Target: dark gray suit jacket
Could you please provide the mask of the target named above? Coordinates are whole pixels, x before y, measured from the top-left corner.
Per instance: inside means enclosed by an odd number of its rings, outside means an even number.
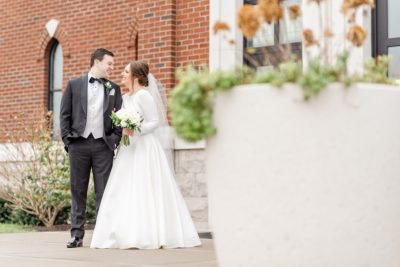
[[[88,74],[81,77],[70,81],[69,82],[63,94],[61,102],[60,119],[61,135],[67,151],[72,139],[81,137],[85,129],[87,117],[87,99],[88,95],[87,91],[88,83]],[[122,102],[120,87],[116,84],[110,81],[108,82],[113,86],[110,88],[104,87],[103,119],[104,123],[104,129],[103,138],[110,150],[114,150],[118,145],[120,141],[122,133],[122,129],[113,125],[110,117],[113,110],[117,111],[121,108]]]

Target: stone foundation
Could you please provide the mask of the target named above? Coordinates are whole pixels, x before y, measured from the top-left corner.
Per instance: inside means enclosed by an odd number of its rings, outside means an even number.
[[[204,149],[179,149],[175,151],[175,164],[176,180],[184,197],[196,225],[201,225],[202,228],[208,228],[208,214],[207,183],[205,175],[205,153]],[[203,230],[207,229],[200,229]]]

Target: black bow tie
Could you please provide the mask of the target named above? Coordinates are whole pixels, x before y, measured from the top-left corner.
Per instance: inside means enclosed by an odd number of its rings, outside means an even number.
[[[89,83],[94,83],[96,81],[100,83],[102,83],[102,79],[92,77],[89,79]]]

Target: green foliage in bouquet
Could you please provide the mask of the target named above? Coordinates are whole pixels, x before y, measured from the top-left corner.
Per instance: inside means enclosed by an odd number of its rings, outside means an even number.
[[[118,127],[121,127],[121,119],[118,117],[114,111],[113,110],[110,117],[114,125]]]
[[[120,109],[119,111],[115,112],[113,111],[110,116],[112,121],[115,126],[124,128],[130,130],[137,130],[140,134],[141,130],[140,126],[144,119],[139,113],[133,110],[127,109]],[[123,135],[121,139],[121,144],[126,146],[130,144],[129,137],[130,136],[124,135]]]

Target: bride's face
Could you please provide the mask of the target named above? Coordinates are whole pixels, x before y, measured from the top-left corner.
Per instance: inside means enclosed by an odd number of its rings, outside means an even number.
[[[127,87],[130,88],[131,85],[132,87],[132,80],[131,76],[130,65],[128,64],[125,68],[123,72],[122,73],[122,79],[121,83]]]

